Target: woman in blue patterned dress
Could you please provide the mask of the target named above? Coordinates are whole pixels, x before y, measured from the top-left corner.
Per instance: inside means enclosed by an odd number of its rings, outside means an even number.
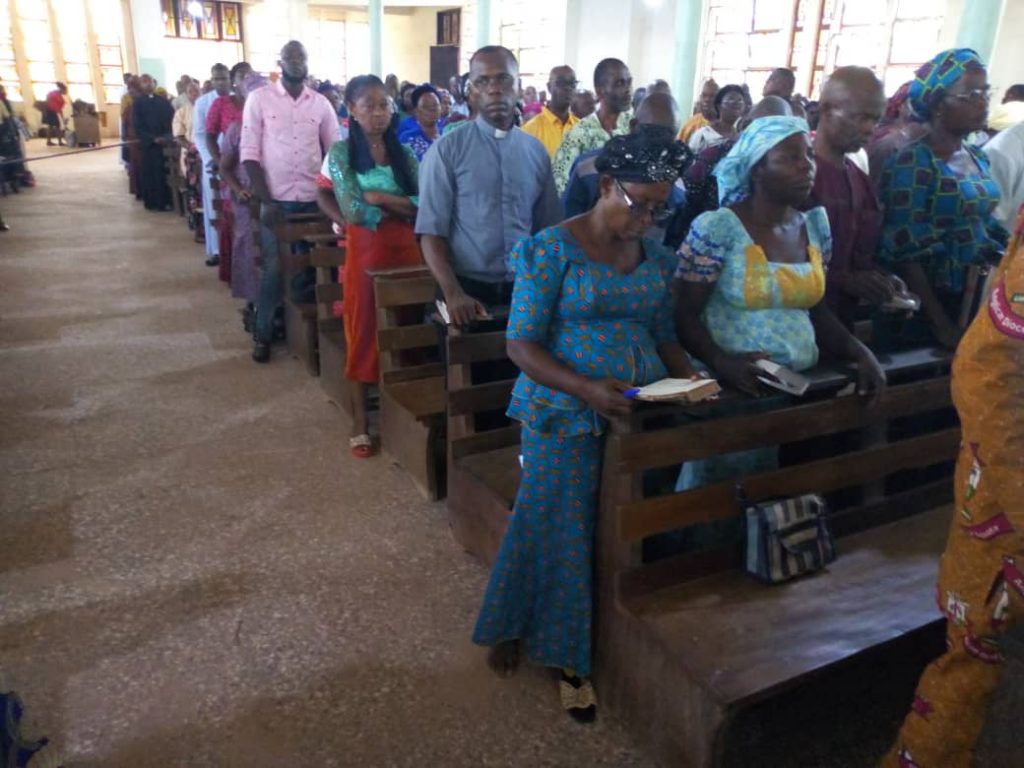
[[[488,661],[498,674],[512,674],[521,653],[534,662],[561,670],[560,692],[563,706],[578,721],[593,720],[597,702],[589,679],[591,660],[591,559],[605,418],[630,412],[626,390],[667,377],[689,377],[694,373],[673,329],[670,283],[674,268],[674,255],[643,235],[663,208],[684,162],[683,149],[675,142],[635,134],[611,139],[597,161],[601,195],[593,210],[517,243],[512,255],[515,283],[507,334],[509,355],[522,371],[513,391],[508,415],[522,423],[523,472],[513,514],[494,566],[473,637],[474,642],[492,647]]]
[[[399,138],[401,143],[409,147],[415,155],[418,162],[422,162],[424,156],[432,144],[441,136],[445,126],[445,120],[441,118],[441,108],[438,92],[433,86],[427,84],[417,87],[412,93],[410,99],[413,106],[413,114],[404,120],[399,127]]]
[[[998,264],[1009,235],[993,216],[1001,191],[991,175],[985,153],[965,141],[969,134],[985,127],[989,95],[986,71],[977,53],[967,48],[944,51],[919,69],[910,85],[908,100],[915,115],[928,123],[928,133],[890,158],[880,180],[880,197],[885,213],[878,261],[897,271],[922,301],[921,311],[909,318],[888,314],[875,320],[875,347],[889,349],[937,342],[954,350],[966,326],[960,324],[969,267]]]

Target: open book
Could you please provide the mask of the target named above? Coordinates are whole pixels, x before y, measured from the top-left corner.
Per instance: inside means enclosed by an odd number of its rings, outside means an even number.
[[[628,390],[626,396],[637,400],[654,402],[669,401],[680,401],[690,403],[699,402],[714,396],[722,390],[714,379],[684,379],[666,378],[645,386]]]
[[[755,362],[755,366],[765,371],[769,375],[756,377],[761,383],[792,395],[801,396],[805,394],[810,384],[809,379],[768,359],[760,359]]]

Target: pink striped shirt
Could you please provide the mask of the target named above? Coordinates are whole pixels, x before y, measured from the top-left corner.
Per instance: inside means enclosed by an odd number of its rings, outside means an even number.
[[[262,166],[270,193],[275,201],[315,202],[317,195],[317,178],[323,157],[340,135],[336,114],[326,98],[305,86],[297,99],[292,98],[279,81],[249,94],[245,102],[240,149],[240,161],[256,161]]]

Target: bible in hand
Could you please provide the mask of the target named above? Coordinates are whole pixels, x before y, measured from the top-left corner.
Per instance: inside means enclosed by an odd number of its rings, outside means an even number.
[[[645,386],[628,390],[626,396],[637,400],[654,402],[675,401],[694,403],[713,397],[722,390],[714,379],[700,378],[685,379],[665,378]]]

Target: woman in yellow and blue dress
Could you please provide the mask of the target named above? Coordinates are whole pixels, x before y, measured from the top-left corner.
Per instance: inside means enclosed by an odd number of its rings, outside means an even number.
[[[521,370],[507,415],[521,422],[523,473],[512,516],[493,569],[473,637],[474,642],[492,647],[488,663],[501,675],[515,670],[521,653],[534,662],[561,670],[560,694],[563,706],[578,721],[593,720],[597,701],[589,679],[591,660],[591,561],[605,417],[630,412],[629,389],[667,377],[689,377],[694,373],[673,329],[670,283],[675,266],[674,255],[643,235],[662,212],[687,153],[674,141],[635,134],[611,139],[598,159],[600,198],[593,209],[519,242],[512,254],[515,282],[507,334],[509,355]]]
[[[850,334],[823,302],[832,243],[828,219],[824,209],[801,210],[812,188],[816,168],[807,122],[793,116],[770,116],[753,120],[715,170],[721,208],[697,216],[679,252],[677,322],[680,340],[693,355],[712,370],[721,383],[758,398],[770,392],[758,380],[766,374],[755,363],[765,358],[797,372],[817,365],[820,348],[834,358],[856,363],[859,375],[858,392],[865,394],[881,391],[886,379],[872,351]],[[684,464],[676,490],[687,490],[776,467],[778,448],[762,448]],[[737,521],[690,528],[673,549],[705,546],[732,541],[741,534]],[[731,415],[773,406],[774,402],[746,403],[733,401],[728,407]]]

